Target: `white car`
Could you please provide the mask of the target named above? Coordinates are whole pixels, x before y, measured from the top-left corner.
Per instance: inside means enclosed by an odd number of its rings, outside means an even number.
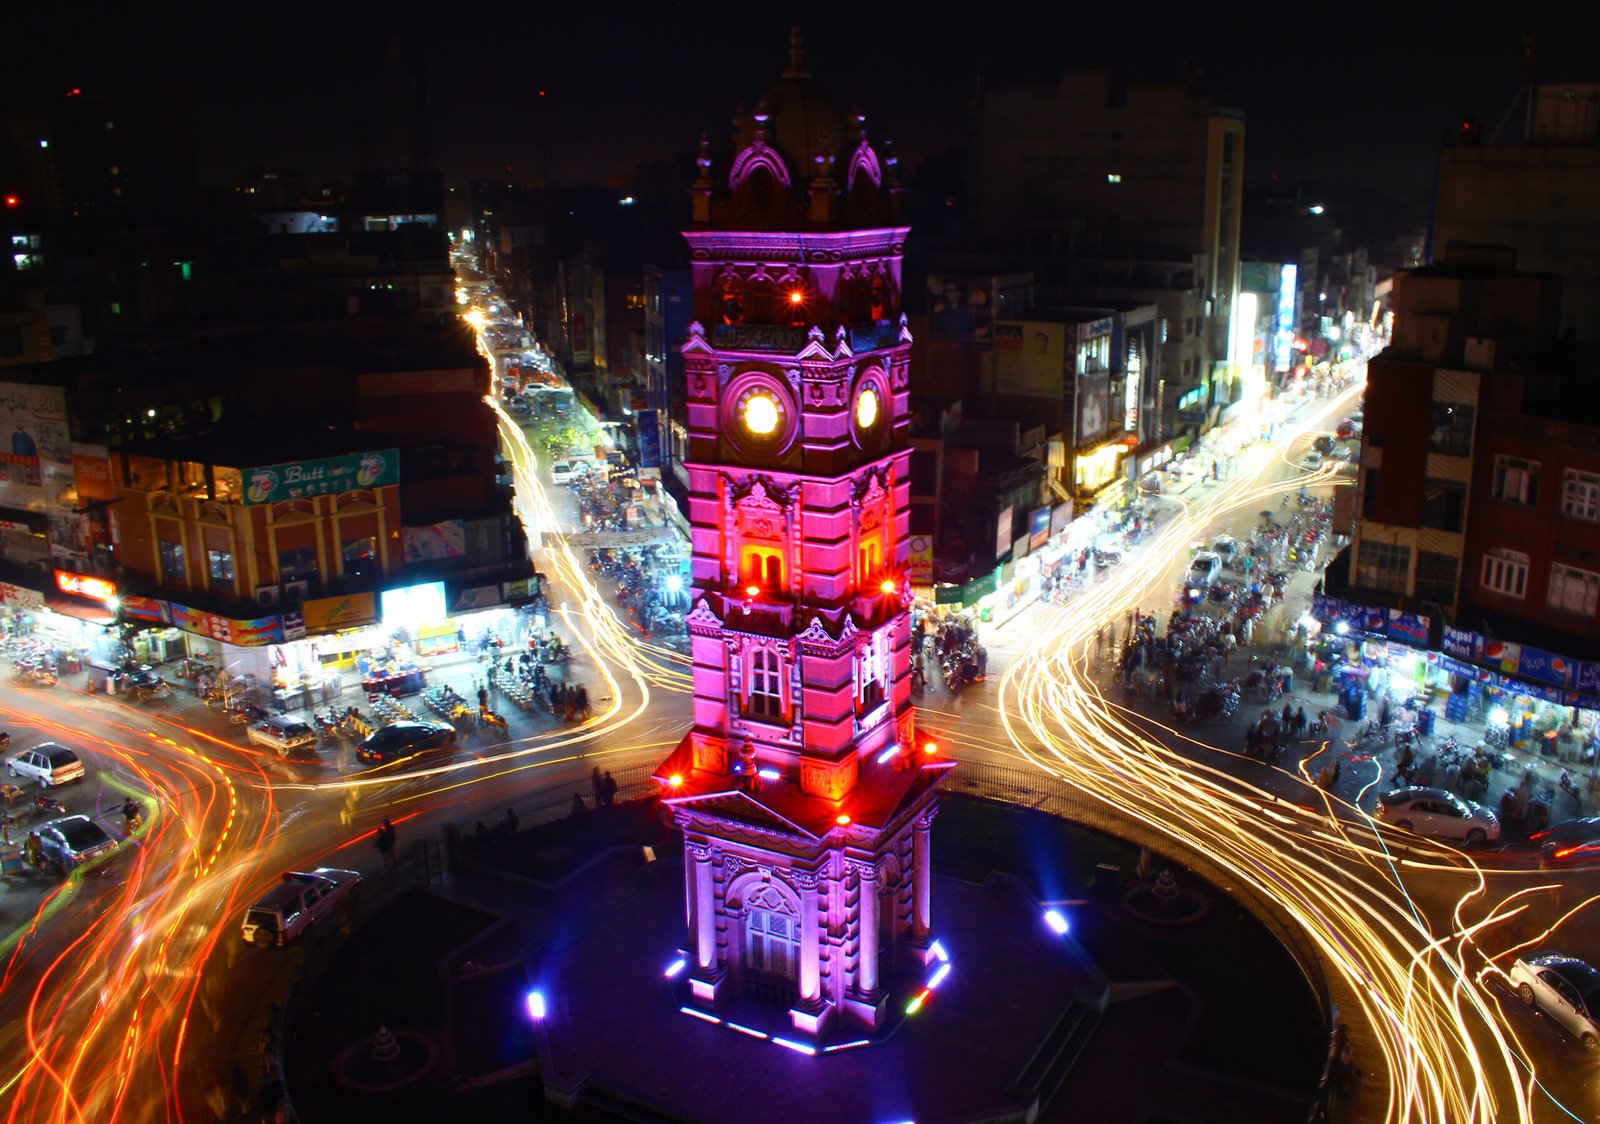
[[[247,910],[242,927],[242,935],[245,942],[262,947],[280,947],[313,934],[317,923],[328,918],[348,901],[353,902],[362,879],[358,871],[321,867],[309,872],[284,872],[280,883]]]
[[[1554,952],[1516,958],[1508,975],[1511,984],[1525,1003],[1544,1012],[1564,1031],[1572,1036],[1590,1053],[1600,1053],[1600,972],[1583,961]]]
[[[1392,791],[1379,798],[1375,816],[1381,822],[1422,835],[1472,845],[1499,840],[1501,826],[1496,814],[1484,806],[1463,799],[1445,789],[1415,786]]]
[[[315,748],[317,737],[315,729],[301,721],[283,716],[271,716],[250,725],[246,732],[248,742],[272,748],[284,756],[304,756],[307,747]]]
[[[563,461],[552,465],[551,472],[552,480],[555,484],[564,485],[581,478],[586,474],[582,466],[576,463]]]
[[[29,777],[35,780],[41,789],[57,786],[81,779],[85,776],[85,767],[74,751],[58,743],[44,742],[34,748],[12,756],[7,762],[7,772],[12,777]]]
[[[1193,557],[1186,581],[1191,588],[1207,588],[1220,576],[1222,568],[1221,556],[1212,551],[1200,551]]]

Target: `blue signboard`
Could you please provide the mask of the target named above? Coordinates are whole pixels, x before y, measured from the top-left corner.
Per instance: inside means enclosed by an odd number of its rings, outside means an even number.
[[[657,420],[657,410],[641,410],[636,413],[638,435],[640,468],[661,468],[661,454],[660,427]]]
[[[1428,643],[1430,622],[1428,617],[1396,610],[1388,610],[1386,634],[1389,638],[1419,646],[1424,646]]]

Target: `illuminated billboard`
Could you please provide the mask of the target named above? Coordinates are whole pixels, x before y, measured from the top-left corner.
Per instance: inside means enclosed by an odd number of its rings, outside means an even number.
[[[1285,264],[1282,268],[1277,298],[1276,313],[1274,328],[1274,358],[1275,370],[1280,373],[1288,372],[1293,365],[1293,340],[1296,326],[1295,317],[1297,266],[1293,264]]]

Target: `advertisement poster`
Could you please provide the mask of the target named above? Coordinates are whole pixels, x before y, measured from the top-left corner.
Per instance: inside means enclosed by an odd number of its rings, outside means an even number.
[[[930,336],[933,342],[971,349],[990,350],[994,343],[994,318],[993,283],[991,278],[941,275],[930,275],[929,280],[929,312]]]
[[[995,539],[995,556],[998,560],[1011,550],[1013,539],[1012,530],[1014,519],[1014,509],[1013,505],[1009,505],[1000,512],[997,522],[997,527]]]
[[[309,633],[323,633],[375,623],[378,619],[376,598],[372,592],[342,596],[307,600],[301,607],[305,630]]]
[[[73,443],[71,458],[79,501],[109,500],[114,498],[111,466],[106,447]]]
[[[1036,550],[1047,542],[1051,533],[1051,509],[1047,506],[1035,509],[1030,516],[1030,534],[1028,542],[1030,550]]]
[[[402,527],[402,536],[405,562],[409,563],[466,556],[464,521],[457,518],[422,527]]]
[[[909,541],[908,570],[908,579],[914,585],[931,585],[933,580],[933,544],[932,537],[928,535],[911,535]]]
[[[156,622],[169,623],[168,602],[139,596],[125,595],[120,598],[119,603],[121,613],[124,618]]]
[[[246,469],[242,473],[245,484],[244,504],[257,505],[394,485],[399,483],[399,452],[396,448],[377,451]]]
[[[1066,325],[1031,321],[1000,321],[995,328],[995,393],[1060,400],[1062,396],[1066,358]]]
[[[1079,381],[1078,442],[1080,446],[1091,444],[1104,436],[1107,430],[1109,421],[1109,373],[1081,374]]]

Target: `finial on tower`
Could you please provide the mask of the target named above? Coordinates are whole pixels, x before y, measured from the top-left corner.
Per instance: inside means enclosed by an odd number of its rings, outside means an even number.
[[[809,77],[811,72],[805,67],[803,39],[799,24],[791,25],[789,36],[789,63],[782,77],[789,78],[798,78]]]

